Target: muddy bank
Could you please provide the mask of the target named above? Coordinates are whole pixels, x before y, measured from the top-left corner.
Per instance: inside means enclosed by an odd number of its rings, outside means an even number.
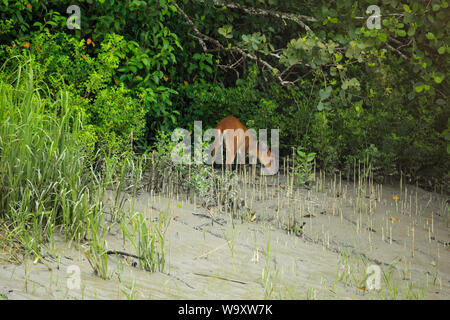
[[[281,175],[266,178],[256,177],[253,181],[242,183],[241,194],[245,201],[242,218],[235,217],[216,206],[204,208],[201,200],[191,194],[157,194],[142,192],[133,199],[129,194],[124,194],[123,211],[130,215],[141,212],[151,224],[164,217],[169,222],[164,239],[165,267],[163,272],[149,272],[138,268],[135,249],[125,237],[119,223],[112,224],[106,236],[107,249],[126,253],[108,255],[108,267],[112,275],[111,279],[105,281],[95,274],[84,253],[87,244],[67,243],[56,235],[54,247],[47,247],[48,253],[43,261],[26,260],[22,264],[0,261],[0,296],[9,299],[271,299],[450,299],[450,259],[448,209],[445,196],[423,190],[414,186],[364,185],[346,182],[336,178],[317,181],[309,189],[293,186],[288,177]],[[73,286],[73,266],[79,270],[80,287]],[[372,276],[367,274],[369,266],[375,266],[376,270]],[[106,203],[112,204],[113,192],[106,197]],[[368,278],[374,280],[372,288]]]

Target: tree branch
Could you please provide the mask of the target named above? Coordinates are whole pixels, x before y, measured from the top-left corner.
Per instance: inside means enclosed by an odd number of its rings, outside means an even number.
[[[184,19],[194,32],[202,47],[205,52],[211,51],[211,49],[207,49],[205,41],[208,41],[214,44],[220,51],[237,52],[243,57],[248,58],[261,64],[271,71],[272,75],[284,86],[289,85],[291,86],[294,85],[297,80],[293,82],[291,81],[284,80],[280,71],[271,65],[266,61],[257,56],[247,52],[246,50],[238,47],[230,47],[228,48],[223,45],[217,40],[206,35],[200,32],[193,22],[185,12],[179,7],[177,3],[173,2],[172,4],[176,7],[178,12]]]
[[[390,45],[390,44],[386,42],[386,46],[391,50],[395,52],[402,58],[405,60],[409,60],[410,59],[399,50]]]
[[[193,29],[195,33],[198,37],[196,37],[198,40],[203,49],[204,53],[205,52],[208,50],[206,45],[204,41],[203,40],[204,36],[198,29],[192,21],[186,14],[178,5],[176,2],[172,2],[172,6],[173,5],[177,8],[177,12],[182,15],[182,16],[188,25]]]
[[[276,18],[289,20],[295,22],[306,30],[312,32],[311,28],[302,21],[317,22],[317,20],[313,17],[291,13],[289,13],[273,10],[269,10],[258,8],[241,6],[237,4],[228,1],[218,0],[213,0],[214,5],[224,7],[231,9],[236,9],[252,15],[259,15],[276,17]],[[195,0],[193,1],[204,3],[204,0]]]

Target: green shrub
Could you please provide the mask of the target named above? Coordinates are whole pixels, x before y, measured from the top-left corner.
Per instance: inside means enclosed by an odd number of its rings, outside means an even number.
[[[231,210],[241,208],[244,204],[244,199],[240,198],[240,188],[238,178],[236,173],[230,170],[224,170],[224,173],[217,172],[210,166],[200,165],[192,166],[192,171],[191,176],[188,181],[188,186],[195,192],[202,203],[203,206],[208,208],[212,206],[217,206],[226,207],[227,211],[231,213]]]
[[[98,91],[97,95],[93,103],[88,105],[86,111],[88,115],[88,122],[95,125],[96,134],[102,138],[101,140],[104,145],[106,145],[108,150],[118,153],[127,150],[132,150],[133,141],[143,137],[145,128],[145,114],[143,108],[136,99],[131,98],[129,90],[122,85],[115,87],[109,87]]]
[[[314,152],[310,153],[306,153],[302,151],[302,147],[300,145],[295,151],[294,157],[295,165],[295,172],[294,170],[295,178],[295,185],[304,185],[308,186],[310,182],[314,181],[314,175],[313,170],[314,160],[316,155]]]

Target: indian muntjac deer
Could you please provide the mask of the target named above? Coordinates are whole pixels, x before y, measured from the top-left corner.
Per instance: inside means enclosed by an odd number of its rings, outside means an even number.
[[[271,166],[272,155],[269,149],[265,143],[258,144],[254,139],[248,130],[248,128],[244,125],[234,116],[228,116],[220,121],[216,128],[220,131],[220,135],[225,135],[223,140],[224,140],[226,151],[226,164],[230,166],[233,162],[235,157],[238,152],[244,157],[247,151],[252,156],[256,156],[266,168],[270,168]],[[212,155],[214,157],[223,138],[220,136],[218,140],[217,136],[213,144]],[[226,132],[227,130],[231,131]]]

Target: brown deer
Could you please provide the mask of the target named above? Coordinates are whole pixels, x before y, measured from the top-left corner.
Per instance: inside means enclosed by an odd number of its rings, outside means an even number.
[[[221,135],[224,135],[224,140],[226,151],[226,164],[230,166],[233,162],[237,152],[239,152],[243,157],[248,151],[250,156],[256,156],[266,168],[270,168],[271,164],[272,156],[270,151],[266,144],[262,143],[258,145],[248,130],[248,128],[244,125],[234,116],[228,116],[220,121],[216,128],[219,130]],[[212,155],[214,158],[221,141],[221,137],[216,137],[213,146]],[[231,131],[225,132],[230,129]],[[257,148],[253,147],[257,145]]]

